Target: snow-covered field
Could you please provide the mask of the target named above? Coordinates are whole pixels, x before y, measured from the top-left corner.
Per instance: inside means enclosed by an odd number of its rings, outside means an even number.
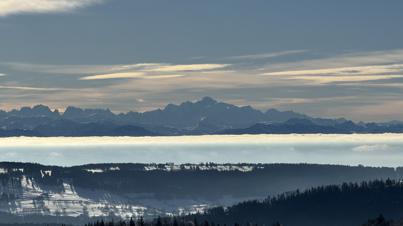
[[[15,197],[8,200],[1,200],[0,211],[20,215],[40,215],[63,216],[69,216],[76,217],[82,215],[87,215],[91,217],[96,216],[108,216],[112,213],[118,216],[129,217],[143,215],[147,212],[147,207],[124,203],[123,199],[116,201],[112,195],[104,192],[98,191],[91,192],[93,197],[97,197],[97,199],[92,199],[80,196],[76,190],[71,184],[63,183],[61,188],[44,188],[39,185],[32,179],[23,176],[20,180],[20,184],[14,184],[12,183],[0,185],[0,193],[5,194],[13,194]]]

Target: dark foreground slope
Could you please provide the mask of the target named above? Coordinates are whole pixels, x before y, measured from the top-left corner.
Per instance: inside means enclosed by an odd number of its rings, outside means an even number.
[[[196,218],[198,222],[202,222],[207,221],[222,224],[232,225],[236,223],[243,225],[247,223],[262,225],[270,225],[274,222],[280,222],[286,226],[355,226],[360,225],[367,220],[382,213],[388,218],[397,219],[403,217],[403,184],[399,181],[388,180],[384,181],[365,182],[360,184],[354,183],[340,185],[322,186],[310,189],[302,192],[296,191],[269,198],[263,201],[250,201],[241,203],[230,207],[226,209],[220,207],[209,210],[206,214],[199,214],[187,217],[190,220]]]
[[[106,217],[113,216],[117,219],[122,218],[143,216],[148,219],[171,214],[181,214],[192,213],[216,206],[228,206],[246,200],[261,199],[284,192],[307,189],[316,186],[392,178],[400,178],[400,171],[393,168],[355,167],[331,165],[285,164],[187,164],[180,165],[168,164],[99,164],[70,167],[45,166],[37,164],[15,163],[0,163],[0,223],[11,222],[62,222],[69,223],[88,222],[89,217]]]

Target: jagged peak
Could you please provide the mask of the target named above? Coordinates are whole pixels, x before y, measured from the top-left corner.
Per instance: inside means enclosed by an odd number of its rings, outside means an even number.
[[[196,103],[208,104],[210,105],[218,103],[215,99],[214,99],[210,97],[206,96],[204,97],[199,101]]]
[[[169,110],[174,109],[178,107],[179,106],[171,103],[167,105],[166,105],[164,109],[165,110]]]
[[[40,104],[33,106],[32,110],[33,109],[45,109],[50,111],[50,108],[48,106],[41,104]]]
[[[71,112],[76,112],[80,111],[81,113],[83,110],[83,109],[73,106],[69,106],[65,109],[64,114],[68,113],[67,114]]]
[[[82,110],[83,109],[73,106],[68,106],[65,111],[72,110],[78,110],[78,109]]]
[[[274,108],[271,108],[269,109],[264,113],[268,114],[275,113],[279,113],[280,111]]]

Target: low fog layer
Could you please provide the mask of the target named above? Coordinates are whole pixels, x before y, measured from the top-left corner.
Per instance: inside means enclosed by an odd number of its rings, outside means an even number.
[[[11,138],[0,138],[0,161],[37,162],[43,164],[47,164],[67,166],[91,163],[124,163],[128,162],[153,163],[163,163],[167,162],[180,163],[198,163],[203,162],[236,163],[240,162],[251,163],[308,163],[331,164],[381,166],[403,166],[403,134],[329,135],[311,134],[313,135],[252,135],[230,136],[191,136],[169,137],[97,137],[63,138],[31,138],[27,137]]]

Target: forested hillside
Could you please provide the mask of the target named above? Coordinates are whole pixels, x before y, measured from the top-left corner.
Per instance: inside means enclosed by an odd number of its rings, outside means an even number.
[[[270,225],[275,222],[280,222],[284,225],[289,226],[337,226],[341,225],[346,226],[355,226],[360,225],[367,220],[382,213],[389,219],[399,219],[403,217],[403,184],[399,181],[391,180],[381,181],[377,181],[357,183],[345,183],[341,185],[335,185],[315,187],[305,191],[299,191],[284,193],[280,195],[267,198],[263,201],[248,201],[226,208],[219,207],[211,209],[206,214],[197,214],[187,217],[188,220],[196,219],[199,222],[210,222],[211,225],[223,224],[232,225],[236,224],[245,225]]]

